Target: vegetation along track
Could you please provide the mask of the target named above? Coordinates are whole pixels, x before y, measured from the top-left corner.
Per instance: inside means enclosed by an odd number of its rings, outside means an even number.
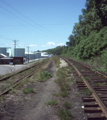
[[[89,89],[91,94],[85,97],[83,97],[84,107],[84,112],[87,113],[88,120],[106,120],[107,118],[107,76],[104,74],[100,73],[100,72],[93,69],[88,66],[87,66],[84,64],[78,62],[71,59],[68,59],[64,57],[62,57],[66,62],[74,68],[78,75],[81,79],[77,81],[78,87],[81,90],[85,90]]]
[[[33,75],[35,71],[35,68],[39,67],[40,63],[41,62],[36,62],[38,63],[35,63],[28,68],[26,68],[22,70],[10,75],[0,79],[0,97],[9,91],[20,83],[23,82],[21,81]],[[42,61],[41,63],[43,63]]]

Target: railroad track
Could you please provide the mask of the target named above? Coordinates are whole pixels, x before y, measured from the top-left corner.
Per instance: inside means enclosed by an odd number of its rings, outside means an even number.
[[[71,66],[75,69],[76,73],[74,76],[78,76],[77,75],[83,80],[77,80],[77,82],[76,82],[78,86],[78,87],[80,90],[84,90],[89,89],[91,92],[91,94],[85,97],[83,97],[84,107],[84,111],[87,115],[87,119],[90,120],[107,120],[107,76],[104,74],[96,70],[95,70],[89,66],[88,66],[85,64],[83,64],[77,61],[71,60],[73,59],[68,59],[64,57],[60,57],[63,59]]]
[[[9,91],[15,87],[25,79],[31,77],[35,72],[35,66],[36,68],[40,66],[38,65],[45,63],[43,62],[39,63],[41,64],[36,63],[27,68],[24,69],[15,73],[0,79],[0,97],[5,94],[9,92]]]
[[[28,70],[34,67],[35,67],[35,63],[33,64],[29,67],[23,69],[11,74],[6,76],[2,78],[0,78],[0,82],[8,79],[15,75],[16,75],[23,72],[24,71]]]

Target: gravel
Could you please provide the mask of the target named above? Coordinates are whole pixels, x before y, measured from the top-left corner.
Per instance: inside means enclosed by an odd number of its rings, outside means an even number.
[[[18,70],[23,69],[23,68],[29,66],[27,65],[14,65],[16,66],[12,65],[0,65],[0,75],[3,75],[14,72]]]

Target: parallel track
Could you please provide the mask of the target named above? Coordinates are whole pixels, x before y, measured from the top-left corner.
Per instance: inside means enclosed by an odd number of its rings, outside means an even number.
[[[67,63],[73,67],[78,74],[79,77],[82,78],[83,81],[77,81],[78,86],[80,90],[88,88],[92,93],[91,95],[83,98],[85,109],[84,107],[84,112],[87,113],[88,120],[103,120],[107,119],[107,76],[104,74],[100,72],[95,70],[94,72],[91,70],[94,70],[85,64],[83,64],[79,62],[75,61],[71,59],[67,59],[64,57],[61,58],[64,59]]]
[[[0,82],[8,79],[9,78],[14,77],[12,76],[19,74],[17,73],[22,73],[22,72],[30,69],[34,67],[35,67],[35,62],[34,64],[27,68],[25,68],[14,73],[5,77],[1,78],[0,77]]]
[[[0,90],[0,97],[6,93],[10,92],[9,91],[20,83],[25,79],[30,77],[31,76],[35,73],[35,68],[33,68],[37,66],[40,67],[36,64],[31,65],[29,68],[26,68],[22,70],[8,76],[4,78],[0,79],[0,85],[4,84],[3,88],[1,85]],[[11,78],[14,77],[15,77],[16,75],[16,78]],[[23,72],[26,71],[26,73]],[[41,63],[43,63],[42,61]]]

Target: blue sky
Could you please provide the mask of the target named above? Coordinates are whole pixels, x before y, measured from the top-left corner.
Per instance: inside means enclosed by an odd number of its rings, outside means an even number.
[[[27,50],[27,46],[30,46],[30,51],[44,50],[52,48],[54,48],[59,45],[65,45],[68,40],[69,35],[73,33],[72,32],[74,24],[78,22],[78,18],[81,13],[81,8],[85,8],[85,4],[86,0],[0,0],[0,47],[14,47],[14,43],[13,40],[18,40],[17,45],[18,48],[25,48],[26,52]]]

